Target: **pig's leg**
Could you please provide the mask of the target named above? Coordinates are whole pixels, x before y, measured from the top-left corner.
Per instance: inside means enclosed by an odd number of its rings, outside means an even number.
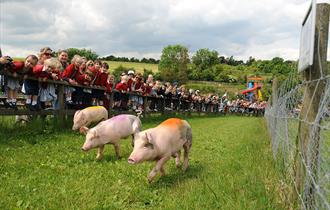
[[[103,157],[104,145],[102,145],[98,147],[98,152],[96,158],[97,160],[101,160]]]
[[[156,176],[158,171],[160,171],[163,166],[166,162],[171,156],[172,155],[168,155],[161,158],[161,159],[157,161],[156,165],[149,174],[148,179],[149,182],[151,182],[155,176]]]
[[[179,150],[176,154],[176,161],[175,159],[176,163],[176,167],[179,168],[180,166],[180,161],[181,151]]]
[[[132,134],[132,139],[131,144],[133,148],[134,146],[134,134]]]
[[[184,171],[188,168],[189,156],[189,151],[190,147],[186,144],[183,145],[184,149],[184,156],[183,171]]]
[[[163,165],[160,169],[160,175],[163,176],[165,175],[165,170]]]
[[[114,145],[113,143],[114,147],[117,158],[120,158],[120,147],[119,143],[114,143]]]

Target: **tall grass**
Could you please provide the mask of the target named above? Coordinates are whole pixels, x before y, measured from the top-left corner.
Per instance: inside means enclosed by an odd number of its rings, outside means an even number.
[[[265,127],[262,118],[252,118],[230,117],[218,117],[186,118],[193,128],[193,144],[190,156],[190,166],[185,173],[175,168],[174,159],[168,161],[165,168],[167,174],[163,177],[157,177],[154,183],[148,184],[146,176],[155,163],[148,163],[132,166],[127,163],[127,158],[132,150],[129,140],[124,140],[121,145],[122,159],[116,159],[112,145],[106,146],[104,159],[100,161],[95,161],[96,149],[84,154],[80,149],[84,141],[84,136],[67,129],[60,130],[52,128],[50,121],[32,126],[14,126],[8,117],[1,117],[0,137],[0,209],[141,209],[282,209],[286,207],[281,203],[280,175],[275,168]],[[159,117],[143,120],[143,129],[155,126],[165,118]]]

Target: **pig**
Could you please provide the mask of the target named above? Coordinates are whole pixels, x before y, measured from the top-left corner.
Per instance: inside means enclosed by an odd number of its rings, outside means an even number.
[[[192,130],[190,126],[187,121],[176,118],[171,118],[166,120],[156,127],[152,128],[139,132],[134,135],[134,142],[135,142],[133,150],[128,159],[128,163],[132,164],[136,164],[145,161],[156,161],[156,164],[149,174],[148,181],[151,182],[157,174],[158,170],[161,176],[165,175],[164,164],[169,160],[171,156],[176,158],[176,167],[178,168],[180,165],[180,161],[181,149],[184,148],[184,153],[183,172],[187,169],[188,165],[189,157],[188,157],[190,149],[192,145]]]
[[[107,109],[102,106],[91,106],[91,107],[84,108],[86,109],[76,111],[74,115],[73,122],[74,123],[72,129],[73,130],[80,130],[80,133],[84,133],[86,131],[81,128],[85,127],[88,127],[91,123],[95,122],[99,122],[99,121],[108,119],[108,113]]]
[[[101,122],[96,126],[90,129],[83,127],[86,132],[86,138],[82,148],[83,151],[89,151],[90,149],[98,147],[98,152],[96,158],[97,160],[101,160],[103,157],[103,152],[105,144],[113,144],[115,151],[117,157],[120,158],[120,149],[119,142],[121,139],[138,132],[141,131],[142,126],[140,121],[139,116],[140,115],[136,116],[128,114],[122,114],[113,117],[107,120]]]

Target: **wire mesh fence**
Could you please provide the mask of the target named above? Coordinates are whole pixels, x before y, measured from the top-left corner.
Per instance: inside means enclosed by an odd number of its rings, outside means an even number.
[[[295,192],[296,198],[302,209],[330,209],[330,75],[321,74],[320,79],[311,79],[306,81],[300,82],[296,73],[292,73],[273,94],[273,98],[266,109],[265,116],[272,141],[272,148],[275,160],[282,163],[284,167],[285,176],[289,181]],[[303,173],[298,173],[300,168]]]

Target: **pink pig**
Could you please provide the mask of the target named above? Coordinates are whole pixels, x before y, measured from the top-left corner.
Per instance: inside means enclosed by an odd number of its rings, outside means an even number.
[[[188,166],[189,157],[188,156],[192,143],[192,131],[190,126],[187,121],[176,118],[170,118],[163,122],[155,128],[148,129],[144,131],[134,134],[134,143],[135,143],[133,151],[128,159],[128,163],[133,164],[140,163],[144,161],[150,161],[155,160],[157,165],[153,168],[148,177],[150,183],[156,175],[159,170],[162,177],[164,174],[165,176],[164,165],[171,157],[176,157],[176,166],[179,167],[180,163],[180,159],[181,149],[184,148],[184,157],[183,170],[185,171]]]
[[[95,122],[99,122],[99,121],[108,119],[108,113],[107,109],[102,106],[90,106],[92,107],[88,107],[82,110],[79,110],[75,112],[73,120],[74,126],[73,124],[72,130],[76,130],[80,129],[80,132],[83,133],[85,132],[83,128],[81,127],[88,127],[91,123]]]
[[[120,148],[119,143],[120,139],[121,139],[138,132],[141,130],[141,122],[139,117],[132,115],[126,114],[122,114],[113,117],[105,121],[100,122],[98,125],[93,128],[89,129],[84,127],[84,130],[86,130],[86,138],[85,142],[82,147],[82,151],[87,151],[93,148],[98,147],[98,152],[96,158],[98,160],[102,159],[103,155],[103,152],[105,144],[113,144],[115,149],[116,155],[119,159],[120,155]]]

